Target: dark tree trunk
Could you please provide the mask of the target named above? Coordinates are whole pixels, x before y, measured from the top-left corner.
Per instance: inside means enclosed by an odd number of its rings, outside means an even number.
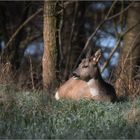
[[[83,29],[83,19],[85,11],[85,8],[87,3],[81,1],[77,1],[77,2],[68,3],[70,4],[65,8],[64,15],[63,25],[62,40],[62,45],[64,57],[63,62],[64,65],[61,71],[62,71],[63,76],[64,80],[68,79],[71,73],[79,55],[85,42],[83,42],[83,38],[81,38],[81,34],[82,36],[84,32]]]

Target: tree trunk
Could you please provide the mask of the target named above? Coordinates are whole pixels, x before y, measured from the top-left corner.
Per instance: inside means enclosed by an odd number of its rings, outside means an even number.
[[[124,47],[121,53],[121,60],[119,66],[120,66],[120,70],[119,70],[117,79],[116,84],[117,92],[123,92],[120,90],[125,90],[122,88],[125,88],[127,92],[131,89],[134,82],[134,78],[136,75],[138,70],[136,66],[140,65],[140,39],[139,41],[140,33],[140,24],[137,25],[137,26],[132,29],[132,30],[128,32],[124,38]],[[140,3],[138,2],[137,2],[129,9],[127,17],[127,29],[131,28],[133,26],[139,22],[140,22],[140,18],[139,14],[140,10]]]
[[[44,2],[44,51],[42,63],[43,67],[43,83],[44,89],[48,89],[47,90],[51,89],[55,86],[56,80],[56,68],[57,52],[56,35],[57,31],[56,24],[57,19],[56,16],[56,1],[53,1],[49,0]]]

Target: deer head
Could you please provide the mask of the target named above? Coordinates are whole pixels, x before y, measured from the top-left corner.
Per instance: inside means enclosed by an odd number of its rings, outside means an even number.
[[[101,75],[98,67],[98,63],[100,59],[102,54],[101,49],[99,49],[92,57],[86,58],[82,60],[78,67],[73,73],[73,77],[72,77],[61,86],[60,87],[56,93],[55,96],[56,100],[58,100],[62,98],[69,99],[77,100],[84,99],[89,99],[101,101],[111,101],[113,102],[117,100],[117,98],[114,87],[105,81],[104,80]]]
[[[74,76],[80,79],[87,81],[93,78],[96,79],[100,74],[99,68],[98,67],[98,63],[101,57],[102,53],[101,49],[97,50],[96,52],[92,57],[83,59],[76,70],[73,72],[73,76]]]

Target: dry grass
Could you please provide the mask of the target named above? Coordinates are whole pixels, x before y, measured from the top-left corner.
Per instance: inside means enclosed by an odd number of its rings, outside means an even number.
[[[135,76],[131,77],[129,75],[127,69],[122,69],[118,67],[116,68],[121,70],[117,70],[115,77],[116,77],[116,81],[115,85],[116,91],[118,96],[126,96],[132,99],[133,99],[140,95],[140,76],[138,72],[137,73]]]
[[[135,123],[140,123],[140,109],[138,108],[133,108],[124,114],[124,118],[130,123],[132,124]]]
[[[29,91],[29,89],[33,90],[38,89],[42,89],[42,76],[41,71],[42,73],[41,66],[39,65],[28,64],[31,66],[25,65],[23,65],[20,69],[16,70],[14,69],[13,71],[12,65],[10,63],[2,64],[1,62],[0,67],[0,84],[4,86],[8,86],[16,88],[20,90],[24,89],[28,89]]]
[[[1,62],[0,67],[0,84],[7,85],[12,85],[13,80],[15,75],[14,75],[12,71],[12,67],[10,63],[8,61],[6,64],[2,64]]]

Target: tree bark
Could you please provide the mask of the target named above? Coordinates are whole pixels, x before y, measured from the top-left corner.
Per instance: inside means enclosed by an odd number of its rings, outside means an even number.
[[[137,67],[136,66],[140,65],[140,39],[139,41],[140,33],[140,24],[137,25],[137,26],[127,33],[125,37],[124,38],[124,46],[121,53],[121,60],[119,65],[120,67],[118,74],[117,80],[116,83],[117,92],[122,92],[121,89],[125,87],[126,88],[127,86],[127,90],[130,90],[133,84],[134,77],[135,77],[138,71]],[[140,22],[140,18],[139,14],[140,10],[140,4],[139,2],[135,2],[133,6],[129,9],[127,17],[127,29],[128,29],[133,26],[137,23]]]
[[[48,89],[47,90],[51,89],[55,86],[56,80],[56,70],[57,56],[57,52],[56,35],[57,31],[56,24],[57,19],[56,16],[56,1],[53,1],[49,0],[44,2],[44,51],[42,63],[43,67],[43,83],[44,89]]]

